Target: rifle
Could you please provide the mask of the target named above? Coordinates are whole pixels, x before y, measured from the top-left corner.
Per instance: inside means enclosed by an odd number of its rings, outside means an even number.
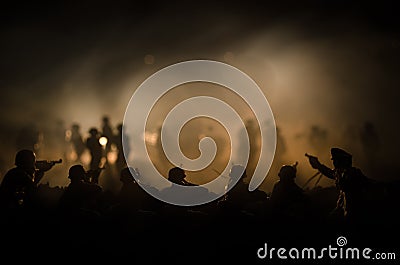
[[[59,164],[62,163],[62,159],[58,159],[60,160],[37,160],[35,163],[36,169],[38,169],[40,171],[45,171],[43,172],[50,170],[55,164]]]

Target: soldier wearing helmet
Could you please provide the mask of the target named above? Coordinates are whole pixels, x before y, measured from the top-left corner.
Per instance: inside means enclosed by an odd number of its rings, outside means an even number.
[[[103,148],[99,141],[99,132],[97,128],[93,127],[89,129],[90,136],[87,138],[86,143],[86,147],[89,149],[91,157],[90,164],[90,168],[91,170],[95,170],[99,169],[100,165],[101,159],[103,156]]]
[[[348,220],[355,221],[359,219],[363,213],[365,193],[368,182],[368,178],[357,168],[352,166],[352,155],[341,148],[333,147],[335,148],[331,148],[331,158],[334,168],[334,170],[320,163],[317,157],[306,154],[309,160],[310,165],[327,177],[334,180],[339,193],[337,201],[337,205],[333,212],[336,215],[344,217]]]
[[[67,213],[74,214],[91,213],[96,214],[99,209],[99,205],[98,202],[102,193],[102,187],[94,183],[89,183],[84,180],[87,179],[87,173],[82,165],[77,164],[70,167],[68,177],[71,181],[69,185],[65,188],[64,192],[61,197],[59,203],[60,209]]]
[[[298,218],[303,217],[304,211],[303,212],[305,198],[304,191],[297,185],[295,181],[297,172],[297,162],[293,165],[283,165],[278,173],[279,179],[275,184],[272,191],[270,195],[270,201],[272,209],[276,217],[293,218]]]
[[[50,164],[39,169],[36,168],[36,154],[31,150],[23,149],[18,151],[15,157],[15,167],[9,170],[6,174],[0,186],[0,200],[3,207],[9,208],[24,208],[31,207],[37,203],[37,188],[38,184],[43,177],[45,172],[51,169],[52,165]]]

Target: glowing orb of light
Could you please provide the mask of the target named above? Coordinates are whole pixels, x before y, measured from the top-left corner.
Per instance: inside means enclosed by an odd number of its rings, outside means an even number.
[[[104,137],[100,137],[99,139],[99,143],[103,146],[105,146],[107,144],[108,140],[107,138],[103,136]]]

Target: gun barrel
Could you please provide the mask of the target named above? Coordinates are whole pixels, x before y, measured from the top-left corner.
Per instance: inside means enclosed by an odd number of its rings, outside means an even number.
[[[37,159],[36,164],[57,164],[62,163],[62,159],[58,159],[60,160],[38,160]]]

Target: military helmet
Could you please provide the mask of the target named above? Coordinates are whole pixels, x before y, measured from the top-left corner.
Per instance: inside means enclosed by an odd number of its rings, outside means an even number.
[[[331,148],[332,161],[334,159],[351,159],[352,157],[353,156],[344,150],[340,148],[334,147],[335,148]]]
[[[98,130],[97,128],[93,127],[89,129],[89,133],[92,135],[97,135],[99,131]]]
[[[71,179],[84,179],[86,175],[86,171],[84,169],[82,165],[72,165],[69,170],[69,174],[68,178]]]
[[[335,166],[336,167],[347,167],[351,166],[352,162],[352,155],[344,150],[340,148],[334,147],[335,148],[331,148],[331,161],[332,159]]]
[[[291,165],[283,165],[280,170],[278,174],[278,176],[282,179],[292,179],[296,178],[296,173],[297,171],[295,167]]]
[[[18,151],[15,158],[15,165],[21,167],[34,167],[36,158],[35,154],[32,150],[24,149],[19,151]]]

